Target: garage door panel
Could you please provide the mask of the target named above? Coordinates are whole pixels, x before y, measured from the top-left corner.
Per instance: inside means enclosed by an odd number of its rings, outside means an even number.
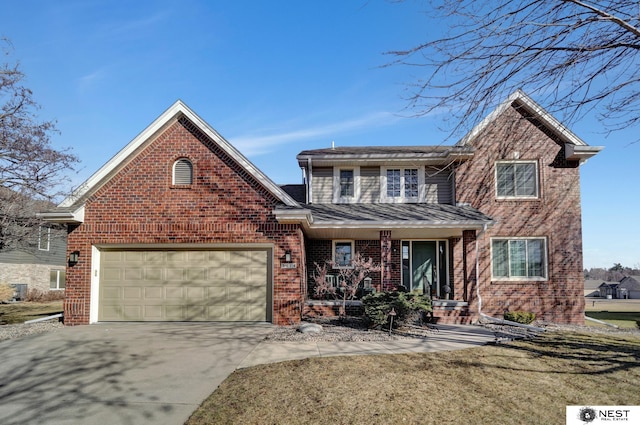
[[[205,306],[186,306],[186,316],[187,314],[186,320],[195,321],[200,321],[207,320],[207,316],[206,313],[207,309]]]
[[[241,284],[242,282],[246,281],[246,280],[248,276],[248,270],[244,268],[233,268],[229,270],[228,275],[228,280],[235,281],[236,281]]]
[[[207,276],[209,281],[220,280],[226,280],[227,278],[227,269],[224,267],[217,267],[213,268],[208,268],[207,271]]]
[[[163,306],[161,305],[145,305],[144,308],[144,318],[147,320],[162,320],[163,318]]]
[[[124,261],[130,264],[134,263],[138,263],[140,264],[144,262],[144,252],[134,251],[125,251],[124,256]]]
[[[163,299],[164,297],[164,288],[157,286],[145,286],[144,289],[144,295],[145,299]]]
[[[143,279],[143,269],[141,268],[129,268],[129,267],[124,269],[124,280],[129,281],[137,280],[138,281],[142,281]]]
[[[159,281],[163,280],[163,269],[158,267],[145,267],[144,270],[144,280],[147,281]]]
[[[104,321],[262,321],[267,320],[268,254],[267,250],[254,250],[220,251],[206,250],[164,251],[101,251],[100,292],[98,319]]]
[[[123,308],[123,312],[125,319],[125,320],[138,321],[139,321],[143,319],[142,311],[143,311],[142,307],[138,305],[125,305]]]
[[[183,297],[183,288],[181,287],[170,286],[165,288],[165,299],[170,300],[181,300]]]
[[[166,305],[165,308],[165,312],[166,320],[170,320],[181,321],[186,319],[184,312],[184,305]]]
[[[145,251],[143,256],[145,264],[148,266],[152,265],[156,265],[161,266],[165,264],[165,252],[159,251]]]
[[[206,281],[206,276],[207,274],[206,269],[202,268],[191,268],[187,269],[187,281],[191,282],[198,281]]]
[[[132,300],[142,300],[143,298],[143,292],[144,288],[136,287],[124,287],[123,290],[123,295],[125,299]]]
[[[108,280],[114,281],[118,281],[122,280],[122,270],[121,268],[109,267],[104,267],[101,274],[103,280],[110,281]]]
[[[120,300],[122,297],[122,288],[120,287],[103,287],[100,295],[101,299],[106,301],[109,300]]]
[[[208,256],[206,251],[188,251],[187,254],[187,262],[190,264],[201,264],[206,262]]]
[[[169,281],[179,282],[185,280],[185,270],[182,268],[167,268],[165,269],[166,273],[166,280]]]
[[[206,295],[206,288],[200,287],[187,287],[186,289],[187,299],[192,302],[198,301],[202,301],[206,300],[207,296]]]

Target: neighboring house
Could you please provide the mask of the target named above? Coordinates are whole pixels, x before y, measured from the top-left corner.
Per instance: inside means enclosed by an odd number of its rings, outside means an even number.
[[[620,280],[620,282],[602,282],[598,288],[598,296],[603,298],[618,299],[640,299],[640,276],[627,276]]]
[[[8,284],[20,289],[25,296],[27,291],[36,290],[44,293],[53,290],[64,290],[65,286],[66,264],[66,232],[58,226],[44,222],[34,230],[34,240],[29,246],[18,249],[12,249],[0,250],[0,284]]]
[[[617,286],[616,291],[617,298],[622,299],[640,299],[640,276],[630,276],[623,278]]]
[[[585,279],[584,294],[585,297],[600,297],[600,293],[599,289],[600,285],[602,282],[601,280],[589,279]]]
[[[608,298],[612,299],[614,298],[618,298],[617,294],[617,290],[619,283],[617,282],[602,282],[598,288],[598,293],[601,298]]]
[[[259,321],[287,324],[299,322],[310,298],[314,265],[332,259],[339,267],[349,267],[350,259],[358,252],[382,265],[382,272],[372,277],[371,285],[379,290],[415,290],[432,294],[436,305],[435,315],[443,322],[468,323],[478,320],[481,312],[499,318],[507,310],[532,310],[540,319],[563,323],[583,323],[584,312],[579,165],[602,148],[588,146],[522,92],[516,92],[455,146],[369,147],[320,149],[301,152],[297,157],[306,177],[303,185],[277,186],[182,102],[177,102],[97,172],[55,210],[41,215],[49,221],[67,223],[69,229],[68,254],[78,253],[78,261],[68,267],[64,323],[72,325],[108,321],[184,320]]]

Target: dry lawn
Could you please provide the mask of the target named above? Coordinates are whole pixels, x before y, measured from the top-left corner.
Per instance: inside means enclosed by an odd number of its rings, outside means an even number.
[[[564,424],[566,405],[640,405],[640,337],[615,335],[595,335],[564,333],[548,333],[533,341],[516,342],[509,345],[489,346],[458,351],[421,354],[318,358],[259,366],[234,372],[201,406],[188,421],[188,425],[215,424],[511,424]]]
[[[0,304],[0,325],[22,323],[26,321],[63,312],[63,303],[62,299],[57,301],[43,302],[21,302],[4,304]]]
[[[612,300],[585,298],[585,314],[590,317],[617,325],[621,328],[626,329],[636,329],[640,328],[640,300],[635,299],[631,300]],[[590,322],[586,322],[590,326],[605,326]]]

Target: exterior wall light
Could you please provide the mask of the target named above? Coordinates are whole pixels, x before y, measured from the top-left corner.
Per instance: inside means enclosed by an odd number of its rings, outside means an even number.
[[[289,263],[290,261],[291,263],[291,252],[290,250],[286,250],[285,253],[285,262]]]
[[[69,265],[72,266],[78,263],[79,259],[80,252],[78,251],[74,251],[69,254]]]

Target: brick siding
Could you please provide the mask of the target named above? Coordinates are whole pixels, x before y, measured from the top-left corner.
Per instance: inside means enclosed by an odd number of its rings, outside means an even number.
[[[279,201],[246,171],[189,121],[184,118],[168,124],[161,134],[149,142],[104,185],[89,198],[85,205],[85,219],[82,224],[69,227],[68,251],[80,251],[80,261],[68,270],[65,306],[65,324],[70,325],[89,324],[91,266],[91,248],[96,245],[139,244],[274,244],[273,303],[273,322],[277,324],[291,324],[300,321],[304,287],[305,264],[303,235],[298,225],[277,223],[272,211]],[[194,183],[189,186],[172,186],[172,165],[178,158],[188,158],[193,164]],[[298,264],[297,269],[280,269],[280,260],[288,249],[292,254],[292,261]]]
[[[456,174],[456,190],[458,203],[467,203],[493,218],[497,222],[479,236],[479,281],[483,312],[500,318],[505,311],[525,310],[534,312],[540,319],[551,322],[580,324],[584,323],[581,217],[579,175],[578,163],[564,160],[564,145],[550,136],[550,132],[526,114],[512,107],[508,109],[470,143],[475,149],[475,157],[458,167]],[[491,237],[544,237],[547,241],[548,263],[548,280],[519,282],[492,281],[490,246]],[[538,199],[526,200],[496,200],[495,185],[495,161],[515,159],[537,161],[540,185]],[[474,281],[470,272],[476,265],[465,264],[460,268],[456,265],[454,274],[467,269],[467,281]],[[474,289],[467,294],[471,311],[476,311],[478,307]],[[456,243],[454,258],[459,264],[464,247]]]

